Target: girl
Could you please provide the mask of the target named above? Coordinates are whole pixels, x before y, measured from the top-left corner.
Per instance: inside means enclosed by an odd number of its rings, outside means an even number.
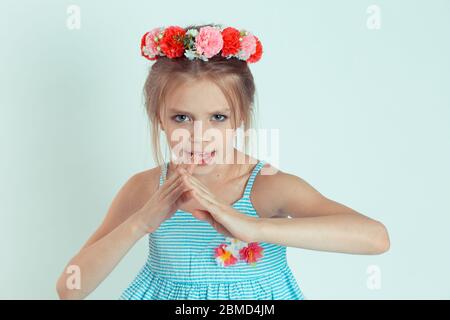
[[[147,261],[129,286],[121,293],[121,299],[306,299],[286,261],[286,246],[316,250],[363,254],[379,254],[389,249],[389,238],[384,225],[324,196],[301,178],[279,170],[262,160],[256,159],[234,147],[237,129],[243,126],[245,131],[251,127],[255,87],[248,63],[258,62],[262,54],[262,45],[258,38],[249,32],[210,24],[200,26],[156,28],[144,35],[141,44],[142,56],[154,61],[145,84],[146,110],[152,125],[152,135],[157,167],[135,174],[128,180],[115,197],[103,222],[69,264],[78,267],[81,273],[79,290],[69,290],[66,286],[67,274],[63,272],[57,284],[58,295],[63,299],[77,299],[87,297],[111,271],[134,244],[148,234],[149,250]],[[170,158],[167,162],[162,157],[159,144],[161,129],[165,134],[170,151]]]

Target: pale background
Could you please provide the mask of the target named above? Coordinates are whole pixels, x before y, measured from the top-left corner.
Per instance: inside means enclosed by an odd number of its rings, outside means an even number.
[[[309,299],[383,299],[450,298],[450,168],[450,44],[450,1],[218,1],[43,1],[0,1],[0,108],[0,299],[56,299],[55,283],[64,266],[98,226],[117,191],[132,174],[153,167],[147,121],[142,103],[141,91],[150,62],[139,55],[140,36],[156,26],[214,22],[248,29],[260,38],[264,47],[263,59],[251,66],[258,90],[258,127],[280,129],[280,169],[302,177],[325,195],[385,223],[391,236],[391,250],[383,255],[367,256],[320,252],[293,248],[288,248],[288,260],[302,290]],[[88,299],[116,299],[138,272],[146,257],[147,238],[143,238]],[[81,10],[81,29],[72,31],[67,27],[68,5],[77,5]],[[367,24],[369,5],[377,5],[381,12],[381,29],[370,29]],[[377,268],[381,287],[371,289],[367,284],[370,266]]]

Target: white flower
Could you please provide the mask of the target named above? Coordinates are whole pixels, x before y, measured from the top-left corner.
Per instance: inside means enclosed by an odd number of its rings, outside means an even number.
[[[234,254],[232,255],[239,256],[239,252],[240,250],[248,245],[248,243],[235,238],[228,237],[227,236],[226,241],[230,242],[229,246],[228,244],[226,248]]]
[[[244,50],[240,50],[236,56],[236,58],[241,59],[239,60],[244,60],[244,61],[248,59],[249,57],[248,52],[247,54]]]
[[[224,261],[220,258],[222,257],[216,257],[215,259],[217,264],[222,267],[225,267]]]
[[[194,29],[190,29],[185,33],[187,34],[193,36],[191,37],[196,37],[198,33],[198,30]]]
[[[189,60],[193,60],[198,57],[198,55],[196,51],[192,50],[185,50],[184,54]]]

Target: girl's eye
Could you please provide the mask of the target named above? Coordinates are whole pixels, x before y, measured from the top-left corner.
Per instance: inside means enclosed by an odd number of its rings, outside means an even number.
[[[215,120],[217,120],[221,122],[226,120],[227,118],[227,116],[219,114],[217,114],[213,116]]]
[[[187,115],[181,114],[177,114],[179,115],[175,115],[173,118],[176,122],[180,123],[184,122],[189,121],[189,117]],[[225,115],[220,114],[216,114],[214,115],[213,116],[213,120],[215,120],[221,122],[225,121],[228,117]]]
[[[186,118],[187,119],[189,118],[185,115],[182,114],[174,116],[174,120],[177,122],[185,122]]]

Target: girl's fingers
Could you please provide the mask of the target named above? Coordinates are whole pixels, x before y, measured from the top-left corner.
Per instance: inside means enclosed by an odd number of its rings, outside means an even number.
[[[196,187],[196,189],[200,192],[198,193],[204,196],[204,197],[214,204],[216,204],[215,196],[207,189],[200,184],[194,180],[192,176],[188,176],[189,182]]]
[[[188,166],[186,167],[184,167],[180,170],[183,172],[189,177],[189,180],[196,184],[199,188],[202,188],[205,192],[209,192],[207,187],[203,185],[200,181],[193,176],[192,177],[192,173],[194,169],[195,164],[188,164]]]
[[[182,180],[182,178],[180,174],[177,178],[174,173],[174,178],[172,182],[168,180],[166,181],[167,185],[165,185],[161,191],[161,198],[163,199],[179,185],[181,184]]]
[[[203,196],[198,194],[197,190],[193,190],[193,196],[200,204],[204,206],[215,220],[220,223],[224,225],[228,223],[229,218],[227,212],[220,209],[218,207],[215,203],[215,202],[209,200]]]
[[[169,192],[176,186],[177,180],[180,176],[181,175],[177,172],[175,172],[172,176],[165,180],[161,187],[161,196],[165,197],[164,196]]]
[[[217,205],[219,204],[214,195],[210,193],[208,189],[200,182],[191,175],[190,174],[194,168],[195,164],[180,164],[175,173],[167,181],[168,185],[166,186],[165,190],[163,190],[161,195],[163,199],[176,190],[180,185],[184,185],[189,187],[182,192],[192,189],[196,190],[192,194],[192,196],[197,195],[196,199],[206,208],[209,210],[214,210]]]
[[[186,183],[194,187],[197,192],[198,195],[203,197],[204,199],[210,203],[210,206],[216,206],[220,204],[216,199],[214,195],[209,192],[209,190],[206,190],[199,185],[196,181],[192,179],[194,177],[190,176],[192,175],[186,174]]]
[[[193,164],[187,164],[184,168],[183,166],[182,172],[184,172],[186,173],[189,180],[189,181],[204,192],[212,196],[210,192],[206,186],[193,176],[191,175],[195,167],[195,163]]]
[[[199,189],[200,192],[198,192],[199,196],[201,196],[207,201],[211,203],[211,205],[213,205],[215,206],[220,204],[217,200],[215,196],[210,192],[209,191],[205,192],[203,189]]]
[[[212,211],[213,213],[216,209],[216,207],[214,203],[214,202],[207,198],[207,195],[205,195],[200,192],[199,193],[197,189],[193,191],[193,197],[210,212]]]
[[[173,196],[172,195],[177,193],[180,190],[186,190],[193,189],[192,186],[189,185],[183,182],[183,177],[180,176],[178,180],[177,180],[175,184],[176,184],[175,188],[169,193],[169,196]]]
[[[183,175],[183,167],[177,167],[177,168],[172,176],[168,179],[166,181],[163,185],[163,188],[161,192],[161,196],[164,197],[175,188],[178,184],[182,182],[181,179]]]
[[[167,199],[167,200],[171,202],[175,202],[183,193],[192,189],[191,187],[181,183],[176,187],[168,194]]]
[[[204,191],[204,192],[209,193],[209,191],[207,187],[202,184],[199,180],[194,177],[190,175],[189,177],[191,181]]]
[[[178,176],[180,176],[184,169],[185,171],[187,167],[187,165],[185,164],[180,164],[178,165],[177,166],[175,171],[174,169],[174,174],[171,175],[165,182],[165,183],[169,184],[175,181]],[[167,175],[167,172],[166,173]]]

